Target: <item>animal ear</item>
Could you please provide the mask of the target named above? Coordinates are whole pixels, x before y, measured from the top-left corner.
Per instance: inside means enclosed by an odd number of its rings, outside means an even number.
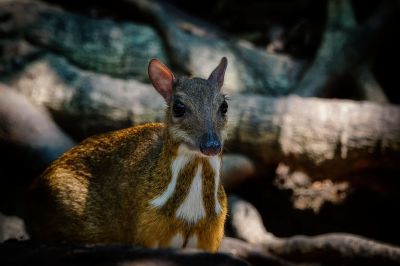
[[[149,78],[154,87],[164,98],[168,103],[171,100],[172,96],[172,90],[174,81],[175,83],[175,78],[173,74],[170,69],[163,64],[158,60],[156,59],[152,59],[149,63],[148,68],[148,72]]]
[[[210,75],[208,79],[210,81],[217,85],[217,88],[220,89],[222,87],[224,80],[225,71],[227,67],[227,58],[225,57],[223,57],[220,62],[219,64],[213,71]]]

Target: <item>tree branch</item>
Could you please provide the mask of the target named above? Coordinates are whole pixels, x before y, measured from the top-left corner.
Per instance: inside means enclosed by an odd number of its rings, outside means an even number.
[[[256,245],[260,245],[266,250],[279,257],[298,262],[315,262],[360,265],[376,265],[384,263],[384,265],[397,265],[400,261],[400,248],[387,244],[381,243],[358,236],[344,233],[332,233],[310,237],[306,236],[297,236],[286,238],[279,238],[266,231],[260,215],[254,206],[247,202],[237,197],[229,196],[230,220],[230,224],[233,230],[235,236]]]
[[[321,45],[313,62],[301,79],[294,92],[301,96],[322,96],[326,95],[325,87],[333,80],[345,74],[350,73],[352,69],[360,65],[367,57],[368,52],[373,48],[384,30],[384,28],[398,9],[398,4],[382,4],[372,17],[362,25],[357,26],[351,4],[349,0],[330,0],[328,4],[328,18],[325,31]]]

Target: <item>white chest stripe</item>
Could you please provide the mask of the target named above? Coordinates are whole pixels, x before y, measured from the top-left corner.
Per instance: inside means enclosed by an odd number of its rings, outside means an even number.
[[[202,164],[199,164],[198,166],[189,191],[184,200],[176,212],[176,217],[184,220],[191,224],[193,224],[206,216],[202,195],[203,197],[202,188]]]
[[[199,164],[196,170],[195,176],[192,181],[189,191],[184,200],[177,210],[176,213],[176,217],[180,218],[190,223],[195,223],[206,216],[203,200],[202,185],[202,164]],[[178,177],[180,172],[195,155],[193,152],[188,151],[184,145],[181,145],[178,150],[178,156],[172,161],[171,168],[172,178],[165,191],[160,195],[150,201],[150,204],[155,207],[162,207],[173,195],[175,191]],[[218,200],[218,191],[220,183],[220,176],[221,158],[217,156],[207,158],[215,174],[214,179],[214,187],[215,209],[216,214],[219,215],[222,210],[220,203]]]
[[[198,248],[198,238],[196,234],[193,235],[189,237],[191,238],[189,238],[185,247],[186,248],[191,248],[195,249]]]
[[[184,243],[184,240],[181,234],[177,233],[170,241],[169,245],[168,246],[172,248],[182,248]]]
[[[209,158],[209,162],[215,174],[214,179],[214,189],[215,207],[215,211],[218,216],[221,213],[222,209],[220,204],[218,200],[218,192],[220,180],[220,172],[221,162],[221,158],[217,156],[216,156]]]
[[[175,159],[171,165],[172,178],[166,190],[159,196],[153,199],[150,203],[155,207],[160,207],[164,205],[173,194],[175,190],[179,173],[185,166],[189,160],[189,156],[186,155],[188,154],[179,154]]]

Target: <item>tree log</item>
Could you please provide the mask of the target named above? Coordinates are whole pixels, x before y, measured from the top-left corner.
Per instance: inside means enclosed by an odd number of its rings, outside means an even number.
[[[297,236],[286,238],[279,238],[266,231],[260,215],[255,207],[249,203],[237,197],[229,196],[230,218],[229,223],[233,230],[235,236],[256,245],[261,245],[266,250],[279,257],[298,262],[312,262],[357,265],[377,265],[381,264],[388,265],[400,265],[400,247],[396,247],[391,245],[382,243],[351,234],[341,233],[332,233],[310,237],[306,236]]]
[[[398,6],[385,5],[366,23],[357,27],[350,5],[347,1],[329,0],[328,21],[322,44],[313,63],[301,78],[306,66],[304,62],[282,55],[267,53],[235,39],[220,31],[214,27],[185,15],[175,8],[163,3],[140,0],[120,0],[118,4],[150,18],[150,23],[157,28],[158,33],[148,26],[132,22],[116,22],[106,19],[92,19],[61,10],[50,5],[24,0],[11,1],[3,0],[0,4],[0,17],[8,18],[0,22],[0,34],[19,35],[40,48],[56,52],[81,67],[119,77],[131,77],[143,81],[147,81],[146,69],[142,67],[154,56],[168,63],[172,63],[173,68],[188,74],[207,76],[222,56],[227,56],[231,63],[226,75],[225,86],[229,94],[242,93],[257,93],[272,96],[288,95],[296,88],[296,93],[303,96],[326,96],[326,86],[352,68],[357,68],[359,64],[363,65],[364,55],[371,49]],[[365,99],[381,102],[385,100],[385,96],[374,81],[374,77],[363,69],[352,74],[365,91],[359,95]]]
[[[339,178],[344,175],[358,171],[379,167],[398,171],[398,163],[400,159],[400,107],[392,105],[380,105],[372,103],[343,100],[303,99],[298,97],[275,98],[235,95],[230,102],[227,146],[230,152],[242,153],[266,165],[274,165],[279,162],[284,161],[290,166],[310,172],[314,178]],[[12,86],[37,104],[45,106],[53,113],[57,121],[76,136],[83,137],[103,131],[120,128],[151,121],[162,121],[165,105],[162,99],[151,86],[133,80],[125,81],[94,73],[82,71],[71,65],[65,59],[49,55],[29,65],[16,77],[8,81]]]
[[[138,247],[113,245],[111,246],[95,246],[48,243],[40,243],[29,241],[20,241],[10,240],[4,243],[0,243],[0,263],[7,265],[30,265],[34,264],[47,265],[158,265],[230,265],[277,266],[314,265],[309,263],[307,264],[291,262],[276,256],[267,251],[260,245],[251,244],[237,239],[226,237],[222,241],[219,253],[213,254],[207,253],[197,250],[157,249],[146,249]]]
[[[227,191],[236,188],[246,180],[250,179],[250,178],[255,176],[256,172],[256,167],[254,163],[250,159],[245,156],[238,154],[229,154],[223,154],[223,161],[221,173],[221,179],[223,183],[224,187]]]
[[[0,244],[0,263],[3,265],[101,265],[125,265],[134,266],[145,265],[154,266],[203,265],[221,265],[219,266],[232,265],[244,266],[248,265],[243,261],[226,254],[213,254],[191,250],[178,250],[146,249],[137,247],[125,246],[81,246],[69,244],[65,244],[37,243],[29,241],[10,241]]]
[[[305,99],[298,97],[274,98],[251,96],[236,96],[231,102],[229,131],[227,144],[230,150],[252,156],[267,164],[273,162],[285,162],[293,169],[302,169],[314,178],[339,178],[347,174],[368,169],[372,169],[381,167],[395,170],[400,159],[398,151],[400,147],[400,107],[392,105],[382,105],[366,102],[357,102],[346,100],[325,100],[314,98]]]
[[[156,32],[150,27],[145,25],[125,22],[118,23],[108,19],[92,19],[61,10],[52,6],[35,1],[0,1],[0,17],[6,17],[7,20],[0,22],[0,34],[13,35],[17,34],[40,48],[59,53],[72,62],[83,68],[122,77],[133,77],[139,80],[148,80],[146,66],[151,58],[157,58],[168,64],[162,41]]]
[[[29,235],[27,234],[24,222],[21,218],[14,216],[4,215],[4,214],[0,212],[0,243],[1,243],[9,239],[17,239],[24,240],[29,239]]]
[[[64,151],[72,147],[75,143],[67,136],[61,130],[53,121],[50,116],[44,108],[35,106],[24,96],[13,90],[1,84],[0,85],[0,143],[12,143],[22,149],[25,153],[29,153],[39,168],[46,166],[61,155]]]
[[[231,93],[258,93],[274,96],[290,94],[300,77],[305,66],[305,63],[299,60],[294,60],[285,55],[280,55],[269,53],[247,45],[242,45],[239,41],[224,34],[225,38],[222,37],[215,28],[207,27],[190,19],[175,8],[157,1],[135,0],[122,0],[122,1],[148,15],[156,28],[160,31],[164,38],[171,56],[172,62],[192,74],[199,75],[207,77],[222,56],[226,56],[230,64],[225,76],[225,88]]]
[[[147,80],[146,67],[144,67],[151,58],[156,57],[167,63],[171,61],[174,67],[188,74],[194,74],[207,77],[219,61],[222,56],[227,56],[230,62],[225,79],[225,84],[230,93],[243,92],[256,92],[269,95],[284,95],[290,93],[299,79],[305,65],[302,61],[294,60],[284,55],[269,54],[255,48],[239,45],[237,40],[223,38],[219,35],[205,33],[213,29],[193,31],[186,30],[192,22],[178,21],[170,14],[176,14],[169,7],[168,9],[156,2],[130,1],[128,8],[135,8],[153,18],[153,22],[164,37],[164,44],[153,29],[147,26],[131,22],[119,23],[102,19],[91,19],[36,2],[21,0],[16,1],[4,0],[0,3],[0,17],[7,17],[6,21],[0,21],[0,34],[18,34],[37,46],[60,54],[72,62],[84,68],[121,77],[133,77],[139,80]],[[165,55],[165,50],[169,51],[169,57]]]
[[[234,238],[229,237],[225,237],[222,241],[219,252],[227,253],[244,260],[254,266],[258,265],[263,266],[267,265],[270,266],[286,266],[305,265],[301,263],[297,263],[288,261],[273,254],[267,250],[261,245],[253,244]],[[313,264],[305,264],[310,266]]]

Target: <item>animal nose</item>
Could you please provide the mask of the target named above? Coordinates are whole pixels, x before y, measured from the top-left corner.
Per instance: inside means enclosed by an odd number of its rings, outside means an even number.
[[[205,155],[210,156],[214,156],[221,152],[221,143],[219,140],[217,135],[213,132],[208,132],[202,136],[200,144],[200,151]]]

